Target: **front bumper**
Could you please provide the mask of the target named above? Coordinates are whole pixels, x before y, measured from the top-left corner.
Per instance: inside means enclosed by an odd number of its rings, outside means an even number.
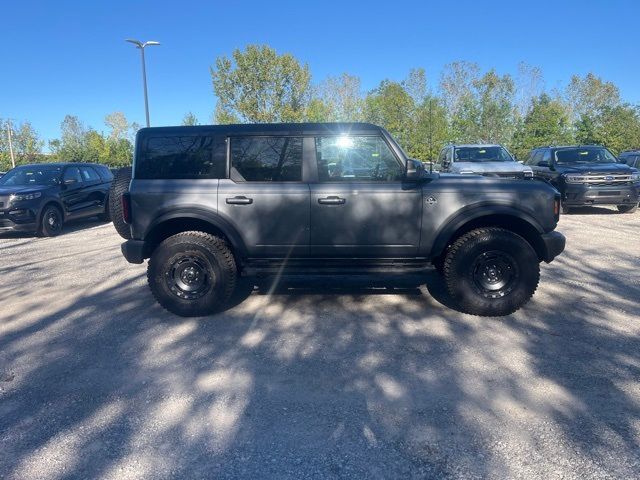
[[[632,185],[601,185],[565,184],[565,191],[562,196],[563,203],[567,206],[609,205],[632,205],[638,203],[640,195],[640,184],[637,183]]]
[[[564,251],[566,244],[566,240],[565,236],[561,232],[553,231],[542,235],[541,236],[544,246],[543,259],[545,262],[550,263],[557,256]]]
[[[0,210],[0,232],[5,232],[9,231],[18,232],[24,232],[33,233],[37,231],[37,222],[36,211],[29,209],[9,209],[5,210]]]
[[[122,253],[126,260],[130,263],[136,264],[140,264],[144,262],[145,256],[144,257],[145,249],[145,242],[140,240],[135,240],[131,239],[121,244],[121,249]]]

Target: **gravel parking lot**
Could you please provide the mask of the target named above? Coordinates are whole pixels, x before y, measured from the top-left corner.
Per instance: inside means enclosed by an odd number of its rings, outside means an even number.
[[[559,229],[567,235],[568,249],[553,265],[543,265],[541,287],[531,303],[514,315],[501,319],[486,319],[460,314],[442,305],[448,301],[436,274],[399,280],[350,278],[338,283],[333,279],[293,279],[242,286],[233,309],[211,318],[183,319],[164,312],[153,300],[146,285],[146,267],[126,264],[119,251],[120,240],[111,225],[88,223],[72,226],[64,235],[51,239],[0,235],[0,479],[169,478],[636,478],[640,477],[640,214],[620,215],[611,210],[594,208],[563,216]]]

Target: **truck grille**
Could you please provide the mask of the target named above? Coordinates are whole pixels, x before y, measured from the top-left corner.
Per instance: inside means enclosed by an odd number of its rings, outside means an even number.
[[[629,185],[633,184],[632,179],[630,174],[600,174],[596,175],[586,175],[581,177],[583,182],[587,184],[595,186]]]

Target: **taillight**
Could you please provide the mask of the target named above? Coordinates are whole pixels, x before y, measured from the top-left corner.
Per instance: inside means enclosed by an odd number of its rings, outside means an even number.
[[[122,208],[123,221],[127,224],[131,224],[131,206],[130,197],[129,192],[122,194],[121,198]]]
[[[560,219],[559,218],[560,212],[560,196],[556,196],[554,200],[554,215],[556,220]]]

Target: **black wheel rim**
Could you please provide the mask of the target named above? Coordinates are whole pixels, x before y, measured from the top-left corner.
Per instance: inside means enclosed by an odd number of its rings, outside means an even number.
[[[471,274],[474,286],[478,292],[484,297],[493,299],[503,297],[511,292],[517,283],[520,275],[517,264],[511,255],[500,251],[489,251],[481,254],[472,262]]]
[[[58,232],[61,227],[61,221],[59,213],[55,210],[48,210],[44,217],[45,224],[47,228],[50,232]]]
[[[208,266],[205,260],[195,255],[182,255],[173,259],[165,273],[165,280],[170,291],[175,295],[180,298],[188,300],[192,300],[200,298],[208,292],[213,284],[215,279],[214,274]]]

